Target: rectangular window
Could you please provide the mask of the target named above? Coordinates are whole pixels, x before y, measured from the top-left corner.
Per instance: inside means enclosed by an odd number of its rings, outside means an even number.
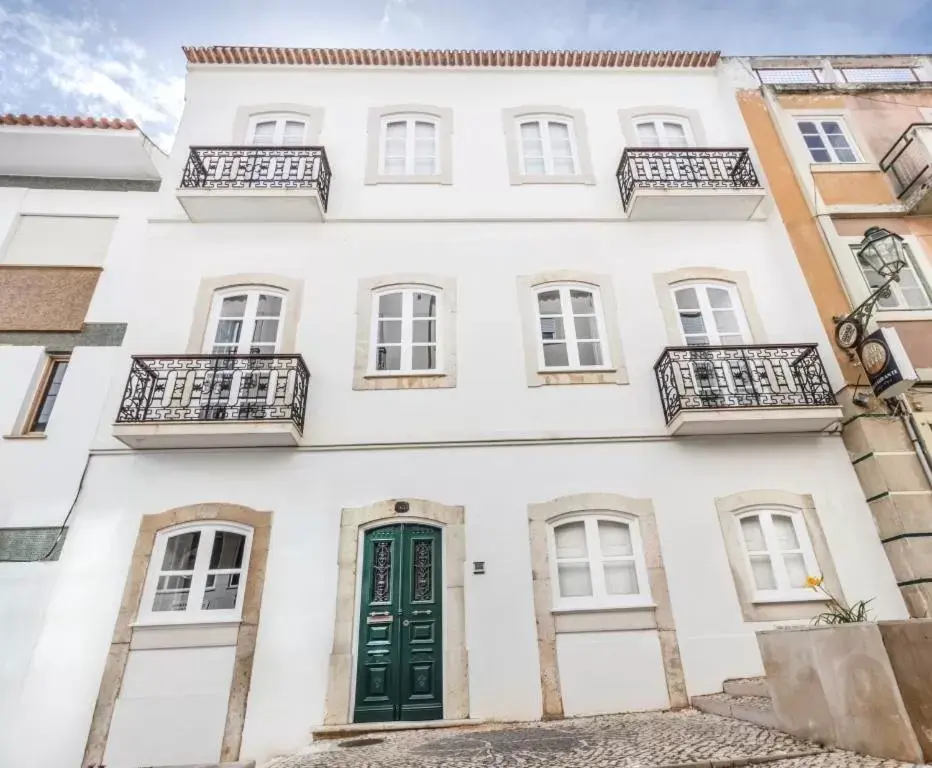
[[[415,288],[405,288],[377,293],[373,296],[374,304],[373,319],[374,351],[373,370],[378,373],[404,375],[439,372],[438,293]]]
[[[600,368],[610,364],[605,346],[605,329],[597,289],[568,285],[564,286],[547,286],[537,291],[537,305],[541,350],[541,370]]]
[[[389,175],[412,175],[423,176],[439,174],[438,127],[435,121],[410,117],[404,117],[387,121],[383,124],[383,136],[381,153],[382,161],[382,173]]]
[[[818,576],[818,569],[804,522],[798,512],[765,510],[743,515],[739,519],[741,534],[755,588],[759,596],[790,595],[798,594],[808,598],[806,590],[807,576]]]
[[[899,280],[890,284],[890,295],[880,297],[877,304],[879,309],[895,310],[932,309],[932,296],[919,268],[914,254],[904,242],[904,249],[906,257],[906,264],[899,274]],[[851,245],[853,255],[871,291],[875,290],[886,280],[858,256],[858,245]]]
[[[536,118],[521,121],[519,125],[519,143],[524,174],[537,176],[542,175],[573,175],[577,173],[576,151],[572,123],[566,120]]]
[[[26,422],[24,432],[28,434],[44,434],[46,430],[62,385],[63,380],[69,361],[69,355],[49,355],[29,416]]]
[[[803,139],[814,163],[857,163],[862,161],[842,119],[839,117],[825,118],[797,119],[797,124]]]

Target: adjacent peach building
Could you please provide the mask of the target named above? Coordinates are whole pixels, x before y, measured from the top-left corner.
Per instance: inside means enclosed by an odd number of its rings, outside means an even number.
[[[896,402],[881,402],[872,397],[867,408],[852,403],[855,392],[870,393],[865,374],[842,350],[836,350],[847,384],[839,399],[845,404],[844,439],[903,595],[914,617],[932,616],[932,493],[929,451],[932,441],[932,138],[932,69],[928,56],[863,56],[855,57],[798,57],[729,59],[724,63],[738,84],[737,99],[770,188],[827,332],[831,335],[836,320],[864,301],[883,279],[859,262],[856,247],[868,227],[881,226],[904,237],[910,260],[890,296],[880,300],[873,321],[896,329],[921,379],[917,387]]]

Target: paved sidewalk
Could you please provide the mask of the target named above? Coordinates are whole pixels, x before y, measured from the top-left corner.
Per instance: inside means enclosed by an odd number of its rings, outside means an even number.
[[[785,734],[727,718],[689,710],[673,713],[648,713],[572,719],[542,723],[485,726],[479,729],[458,729],[371,734],[337,742],[315,744],[303,752],[268,763],[269,768],[442,768],[645,768],[715,761],[736,761],[740,764],[763,763],[779,768],[902,768],[908,764],[866,757],[838,750],[818,752],[820,747]],[[363,743],[377,738],[379,743]],[[353,746],[355,741],[366,745]]]

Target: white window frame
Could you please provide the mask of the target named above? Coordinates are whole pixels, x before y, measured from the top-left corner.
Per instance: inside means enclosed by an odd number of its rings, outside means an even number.
[[[676,293],[685,288],[695,288],[699,301],[702,318],[706,327],[706,334],[709,338],[710,346],[723,346],[715,324],[713,310],[708,300],[707,288],[715,288],[727,290],[732,299],[733,306],[737,315],[740,332],[742,336],[742,344],[753,344],[753,339],[748,320],[747,311],[743,304],[738,286],[733,283],[708,280],[690,280],[675,283],[670,286],[679,337],[683,345],[687,345],[686,335],[683,327],[680,308],[677,302]],[[697,349],[702,348],[696,344]],[[714,344],[713,337],[717,340]]]
[[[234,523],[211,523],[198,522],[183,524],[159,531],[156,536],[135,624],[151,625],[198,624],[236,622],[241,619],[244,597],[247,584],[253,534],[251,527]],[[186,611],[152,611],[159,577],[164,573],[161,569],[168,541],[171,537],[200,530],[200,535]],[[240,575],[235,607],[231,609],[209,610],[201,608],[207,585],[207,579],[215,532],[230,532],[245,536],[242,566],[238,570]]]
[[[890,283],[891,297],[897,301],[897,306],[885,306],[878,302],[875,308],[875,312],[927,312],[932,311],[932,290],[913,248],[910,244],[904,242],[907,264],[907,268],[911,270],[915,277],[916,281],[923,290],[927,302],[924,306],[912,307],[907,304],[898,281]],[[873,291],[868,280],[857,254],[859,242],[849,244],[853,260],[869,293]]]
[[[798,509],[776,505],[769,505],[745,509],[735,515],[741,547],[744,554],[744,564],[747,571],[748,582],[752,590],[752,603],[773,602],[790,602],[825,601],[824,595],[810,588],[793,588],[789,586],[789,579],[783,559],[783,554],[794,553],[802,554],[808,576],[820,577],[821,573],[803,514]],[[751,517],[759,517],[762,530],[777,588],[762,590],[757,587],[752,568],[750,556],[741,526],[742,520]],[[785,516],[791,519],[799,546],[798,550],[780,550],[777,541],[772,519],[772,515]]]
[[[649,123],[653,124],[659,140],[661,140],[663,129],[663,123],[677,124],[683,128],[686,142],[686,148],[695,147],[696,144],[690,121],[683,117],[675,115],[657,114],[649,114],[645,115],[639,115],[632,119],[634,134],[638,141],[638,147],[650,148],[640,143],[640,138],[638,130],[639,126]],[[658,148],[678,148],[668,144],[660,143]]]
[[[586,283],[570,282],[536,284],[532,291],[538,365],[539,372],[544,373],[571,371],[592,371],[613,370],[612,356],[608,342],[605,316],[599,286]],[[573,290],[586,291],[592,295],[603,363],[601,365],[587,366],[579,364],[579,353],[570,293]],[[559,290],[562,317],[565,337],[563,341],[567,346],[568,366],[548,366],[545,361],[544,350],[545,345],[542,337],[540,323],[541,319],[539,303],[539,294]]]
[[[275,127],[271,146],[283,146],[285,122],[299,122],[303,124],[304,131],[301,143],[287,146],[302,146],[307,144],[310,122],[306,115],[290,113],[265,113],[250,116],[247,133],[247,143],[253,146],[256,128],[258,124],[268,122],[275,122]]]
[[[408,376],[437,376],[444,375],[443,365],[444,345],[443,310],[443,291],[435,287],[415,284],[402,284],[381,287],[371,292],[370,349],[367,376],[389,377]],[[379,316],[378,309],[380,296],[402,292],[401,341],[402,364],[400,369],[392,370],[377,370]],[[435,314],[434,319],[436,326],[435,334],[436,338],[436,367],[432,369],[412,369],[414,345],[425,346],[427,344],[413,342],[413,293],[430,294],[436,298]]]
[[[260,295],[269,295],[281,298],[281,308],[278,318],[278,325],[274,351],[268,354],[281,354],[283,333],[286,315],[287,292],[270,287],[250,285],[230,287],[214,291],[202,346],[203,354],[212,354],[224,298],[245,294],[247,299],[242,320],[242,326],[236,354],[241,355],[248,355],[257,318],[256,313]]]
[[[554,612],[622,608],[652,607],[654,603],[651,596],[643,544],[638,519],[632,515],[607,511],[596,511],[567,515],[549,521],[547,525],[548,552],[553,596],[553,608]],[[562,597],[560,591],[555,529],[565,524],[584,522],[588,557],[573,559],[572,562],[588,562],[592,587],[592,596]],[[600,520],[628,525],[632,544],[632,557],[602,558],[597,526]],[[625,595],[607,595],[603,564],[610,561],[633,560],[639,589],[637,593]],[[571,561],[564,558],[563,563]]]
[[[436,115],[418,113],[396,114],[384,115],[381,120],[379,136],[379,174],[387,179],[398,177],[402,178],[410,176],[438,176],[442,175],[441,121]],[[406,126],[405,141],[405,170],[403,174],[388,173],[385,168],[386,152],[387,130],[389,123],[405,122]],[[416,132],[416,126],[418,122],[432,125],[434,132],[434,169],[429,173],[418,173],[415,162]]]
[[[578,176],[582,173],[574,119],[570,116],[551,114],[524,114],[516,118],[514,127],[516,134],[517,150],[519,159],[521,174],[525,176]],[[558,123],[567,126],[573,165],[573,170],[570,174],[558,173],[554,170],[552,148],[550,142],[549,123]],[[534,173],[527,170],[521,131],[523,124],[537,123],[541,135],[544,166],[544,174]]]
[[[844,115],[820,114],[793,114],[793,120],[798,138],[802,145],[807,164],[815,166],[838,165],[848,166],[867,162],[860,148]],[[837,154],[822,126],[823,121],[829,121],[838,123],[847,142],[850,150],[855,155],[855,160],[847,161],[839,159]],[[810,122],[816,125],[817,132],[830,156],[830,161],[818,161],[814,159],[799,125],[803,122]]]

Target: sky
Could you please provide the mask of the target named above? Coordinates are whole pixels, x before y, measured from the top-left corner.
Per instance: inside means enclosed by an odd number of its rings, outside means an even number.
[[[932,0],[157,0],[0,0],[0,112],[134,118],[160,146],[168,150],[183,106],[185,64],[181,45],[269,45],[273,46],[558,49],[717,49],[728,55],[828,53],[932,53]]]

